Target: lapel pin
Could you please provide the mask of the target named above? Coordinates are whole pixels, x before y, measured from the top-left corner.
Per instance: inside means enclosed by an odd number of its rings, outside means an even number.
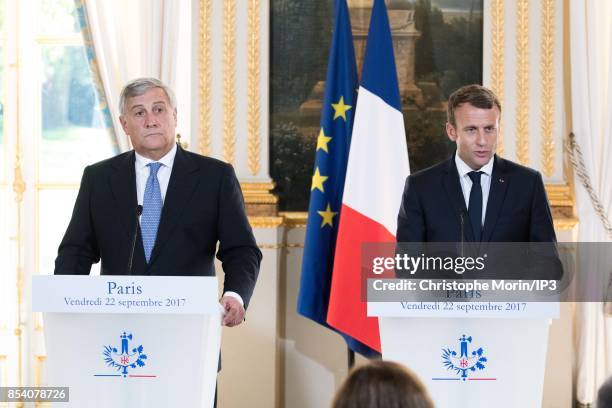
[[[502,183],[506,182],[505,181],[503,178],[499,178],[499,182]]]

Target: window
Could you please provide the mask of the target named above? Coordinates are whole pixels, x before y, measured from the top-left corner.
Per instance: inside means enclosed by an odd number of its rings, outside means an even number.
[[[81,26],[74,0],[0,0],[0,257],[2,261],[0,271],[0,356],[7,356],[0,363],[0,385],[17,384],[19,376],[30,385],[37,384],[37,369],[30,366],[30,355],[37,353],[36,337],[31,333],[15,334],[16,328],[25,329],[18,321],[29,321],[29,284],[32,275],[52,273],[58,246],[69,220],[84,166],[115,155],[117,150],[109,119],[104,116],[89,65],[91,54],[83,41]],[[21,196],[18,182],[22,177],[25,188]],[[21,290],[15,290],[19,282]],[[22,306],[18,310],[20,296]]]

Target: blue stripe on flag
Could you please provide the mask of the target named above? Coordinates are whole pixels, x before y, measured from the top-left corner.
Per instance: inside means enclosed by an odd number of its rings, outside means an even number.
[[[372,12],[367,40],[366,53],[364,59],[361,85],[368,90],[381,98],[388,104],[401,112],[401,105],[394,56],[393,46],[386,6],[383,0],[375,0]]]

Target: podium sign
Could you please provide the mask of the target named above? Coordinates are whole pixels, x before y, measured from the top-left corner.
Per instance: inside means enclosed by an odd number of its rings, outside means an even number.
[[[215,277],[109,276],[65,276],[33,276],[33,311],[43,312],[49,386],[66,386],[70,388],[70,402],[63,406],[84,407],[163,407],[172,406],[213,407],[221,336],[221,314]]]
[[[368,303],[368,315],[379,316],[379,325],[383,358],[404,364],[417,374],[427,387],[437,407],[467,408],[490,407],[504,408],[541,406],[550,319],[559,317],[559,303],[521,303],[469,302],[454,304],[449,311],[449,302],[394,302],[390,303]]]

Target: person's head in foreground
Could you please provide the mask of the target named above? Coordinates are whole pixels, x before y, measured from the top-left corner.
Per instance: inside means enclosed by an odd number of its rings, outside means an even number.
[[[596,408],[612,408],[612,376],[606,380],[599,389],[597,401]]]
[[[428,394],[426,389],[417,376],[400,364],[388,361],[373,361],[365,365],[354,368],[337,392],[331,408],[434,408],[433,403]]]

